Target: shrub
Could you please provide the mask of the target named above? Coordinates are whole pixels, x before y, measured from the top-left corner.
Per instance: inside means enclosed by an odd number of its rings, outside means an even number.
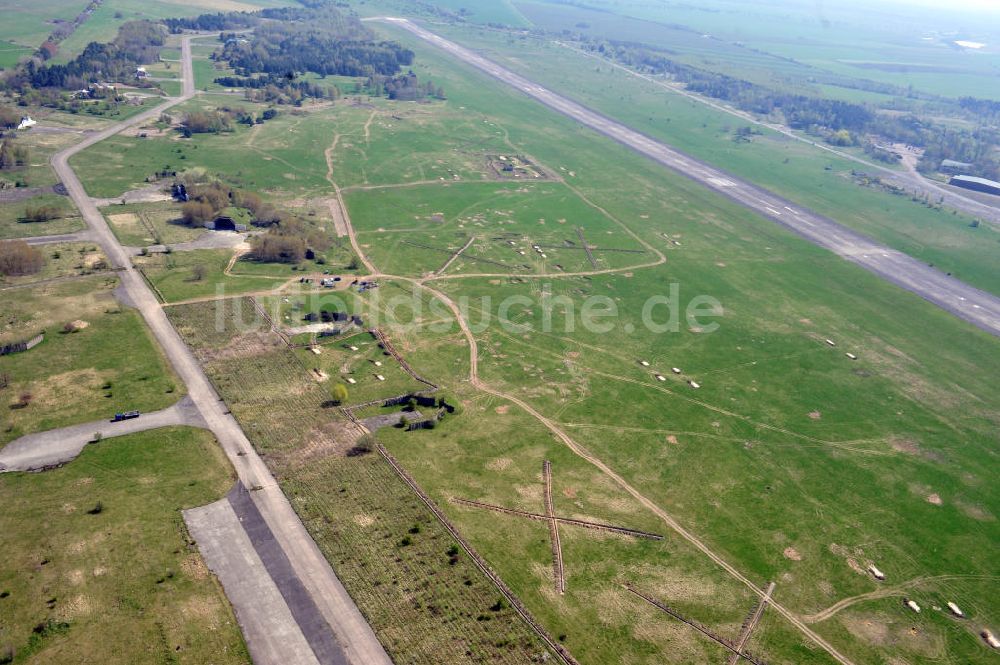
[[[22,220],[29,222],[44,222],[59,219],[62,215],[60,208],[54,205],[40,205],[38,206],[26,206]]]

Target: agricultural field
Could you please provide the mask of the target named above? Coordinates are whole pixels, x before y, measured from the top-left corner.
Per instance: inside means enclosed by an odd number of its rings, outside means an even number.
[[[0,654],[16,663],[77,661],[126,664],[144,662],[244,664],[251,661],[238,626],[222,591],[187,534],[179,510],[209,503],[223,496],[234,483],[232,471],[210,433],[186,428],[173,428],[106,440],[88,447],[79,458],[62,468],[41,472],[0,475],[0,500],[6,508],[0,518],[5,554],[0,569],[0,606],[5,620],[0,625]]]
[[[0,391],[5,415],[0,433],[0,442],[5,443],[24,434],[107,418],[114,413],[134,409],[150,411],[170,406],[183,396],[183,390],[154,344],[140,316],[116,302],[112,293],[118,280],[111,274],[98,274],[80,278],[6,290],[0,301],[0,344],[27,340],[44,331],[44,342],[27,351],[3,357],[0,368],[5,387]],[[71,332],[64,326],[75,323]]]

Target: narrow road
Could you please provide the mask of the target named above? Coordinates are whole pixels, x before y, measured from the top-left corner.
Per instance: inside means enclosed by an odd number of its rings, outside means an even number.
[[[185,397],[173,406],[155,412],[143,414],[136,418],[119,422],[112,422],[108,419],[25,435],[6,444],[0,451],[0,472],[35,471],[63,464],[76,458],[88,444],[98,439],[116,437],[169,426],[187,425],[197,427],[205,426],[200,414],[189,398]]]
[[[251,488],[254,503],[290,562],[291,568],[333,631],[350,663],[358,665],[391,665],[391,661],[282,492],[276,481],[214,389],[191,352],[170,323],[152,291],[132,265],[127,252],[118,242],[68,162],[74,154],[129,127],[155,118],[166,109],[188,100],[195,94],[191,50],[191,35],[182,36],[183,84],[182,95],[109,128],[53,156],[52,165],[112,265],[118,269],[122,287],[151,330],[177,374],[187,387],[189,395],[225,452],[244,487]],[[287,660],[280,665],[290,665],[293,661]]]
[[[1000,336],[1000,299],[941,272],[903,253],[885,246],[834,221],[795,204],[765,189],[687,155],[549,90],[463,47],[402,18],[379,17],[384,21],[403,28],[438,48],[551,108],[676,172],[792,231],[809,241],[832,252],[886,280],[911,292],[994,335]]]

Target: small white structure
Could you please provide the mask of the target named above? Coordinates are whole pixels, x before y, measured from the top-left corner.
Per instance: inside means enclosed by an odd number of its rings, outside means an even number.
[[[836,345],[837,344],[833,341],[829,339],[826,339],[825,342],[832,347],[835,347]]]
[[[316,346],[312,346],[314,347],[310,347],[310,351],[316,355],[320,355],[321,353],[321,349]]]
[[[954,616],[961,618],[965,616],[961,609],[953,602],[949,601],[947,604],[948,609],[951,611]]]
[[[849,359],[853,360],[857,360],[857,356],[855,354],[851,353],[847,353],[845,354]]]
[[[355,379],[351,377],[349,377],[346,379],[349,384],[353,384],[352,385],[357,383]]]
[[[920,613],[921,609],[919,605],[913,600],[905,599],[905,605],[910,609],[916,613]]]
[[[996,649],[1000,649],[1000,640],[997,639],[990,630],[984,629],[981,633],[981,635],[986,642],[991,648]]]
[[[666,377],[660,374],[656,374],[655,377],[657,380],[662,382],[666,381]]]
[[[21,118],[20,122],[17,127],[18,130],[26,129],[31,127],[37,124],[37,121],[33,120],[31,117],[26,115]]]
[[[352,345],[348,348],[352,351],[358,351],[358,347]]]
[[[377,374],[376,377],[379,381],[385,381],[385,377],[383,375]]]
[[[695,389],[696,389],[700,388],[700,384],[692,380],[687,381],[691,387]]]
[[[869,571],[877,580],[884,580],[885,576],[883,572],[878,569],[874,564],[868,566]]]
[[[378,360],[374,361],[374,365],[378,367],[381,367],[382,365],[381,361],[376,361]]]
[[[540,253],[540,257],[544,259],[548,257],[546,255],[545,253]]]
[[[643,367],[649,367],[650,365],[650,363],[649,362],[645,360],[641,360],[640,363]]]
[[[681,374],[681,369],[676,367],[673,367],[672,370],[673,373],[677,375]]]
[[[148,77],[148,73],[144,66],[137,66],[135,73],[135,79],[144,79]]]

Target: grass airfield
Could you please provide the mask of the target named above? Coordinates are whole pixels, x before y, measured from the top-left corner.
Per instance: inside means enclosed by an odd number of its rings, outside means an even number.
[[[378,437],[554,636],[583,663],[714,662],[726,651],[625,591],[629,582],[725,636],[734,637],[756,597],[746,586],[705,554],[709,550],[759,587],[776,581],[775,601],[856,663],[988,662],[994,657],[976,634],[985,627],[1000,633],[995,568],[1000,496],[993,480],[1000,406],[992,378],[1000,373],[997,340],[522,98],[387,28],[418,53],[414,71],[445,87],[449,101],[418,104],[370,100],[315,106],[224,137],[111,139],[74,158],[90,194],[116,197],[159,167],[181,164],[261,191],[282,205],[308,205],[331,198],[333,182],[342,187],[362,252],[386,275],[379,291],[358,296],[411,365],[461,401],[462,413],[425,432],[379,429]],[[211,329],[215,303],[196,303],[167,309],[253,441],[266,456],[319,544],[390,649],[424,662],[517,661],[541,650],[508,608],[491,609],[496,593],[466,562],[450,564],[444,533],[376,456],[347,457],[344,418],[320,405],[328,389],[311,376],[311,366],[352,375],[376,356],[351,361],[343,350],[292,354],[272,338]],[[660,542],[561,527],[567,593],[555,592],[547,525],[454,503],[461,498],[543,513],[542,461],[553,462],[555,513],[663,534]],[[698,295],[712,295],[723,307],[717,333],[681,321],[677,332],[653,334],[641,324],[646,298],[667,293],[678,283],[682,306]],[[771,607],[747,646],[771,663],[835,663]],[[171,301],[211,293],[229,280],[221,254],[154,265]],[[619,310],[607,331],[545,329],[541,294],[561,296],[577,310],[589,296],[602,296]],[[528,155],[548,176],[537,181],[508,182],[489,168],[491,157],[508,153]],[[474,325],[479,382],[473,380],[469,345],[442,299],[469,302],[465,317]],[[388,397],[409,386],[393,366],[392,385],[365,384],[354,398]],[[483,316],[509,295],[529,299],[507,311],[514,328]],[[593,245],[636,250],[643,254],[595,253],[596,267],[587,260],[575,228]],[[385,294],[412,294],[420,309],[387,308]],[[187,282],[193,259],[211,265],[202,284]],[[969,618],[960,622],[937,609],[958,602]],[[222,105],[223,97],[204,94],[188,107]],[[295,275],[251,279],[264,290]],[[876,563],[888,579],[877,583],[864,569]],[[918,616],[902,605],[907,596],[925,608]],[[555,245],[541,258],[532,245]]]

